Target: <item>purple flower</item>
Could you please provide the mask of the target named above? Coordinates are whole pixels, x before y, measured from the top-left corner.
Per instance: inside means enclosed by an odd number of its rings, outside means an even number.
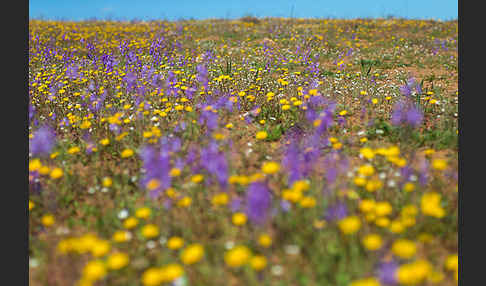
[[[347,216],[348,211],[347,208],[346,204],[342,202],[338,202],[328,207],[326,217],[325,215],[326,220],[330,221],[334,221],[339,220]]]
[[[233,198],[230,204],[231,213],[232,211],[233,213],[239,211],[241,208],[243,200],[239,198]]]
[[[56,143],[54,131],[49,126],[45,125],[37,130],[34,134],[34,138],[30,141],[29,148],[33,156],[40,156],[49,154],[49,153]]]
[[[268,211],[271,205],[271,195],[265,183],[259,182],[253,182],[248,188],[246,195],[246,213],[251,222],[257,224],[263,224],[266,220],[268,216]]]
[[[159,153],[152,146],[146,146],[141,149],[140,156],[143,162],[143,169],[145,170],[145,174],[141,181],[142,189],[146,187],[148,182],[154,179],[160,182],[160,186],[150,191],[149,195],[153,198],[156,198],[162,190],[169,188],[171,184],[171,178],[169,174],[170,168],[170,161],[169,152],[162,147]]]
[[[400,86],[400,93],[403,95],[407,97],[411,95],[411,90],[409,86],[407,85],[402,85],[404,86]]]
[[[409,108],[406,114],[406,122],[411,125],[411,126],[416,127],[420,125],[423,119],[423,114],[415,107],[413,106]]]
[[[396,126],[403,124],[407,124],[413,127],[417,127],[421,124],[423,119],[423,115],[421,111],[417,108],[413,102],[404,100],[400,100],[402,101],[397,102],[394,107],[392,112],[391,119],[392,124]]]
[[[225,190],[229,182],[227,182],[228,178],[228,166],[226,158],[224,153],[219,151],[216,141],[211,141],[208,147],[204,148],[201,152],[201,156],[200,161],[201,166],[208,171],[208,172],[216,177],[220,186]]]
[[[391,262],[386,262],[379,265],[377,271],[377,275],[380,282],[385,285],[394,285],[397,283],[396,272],[399,265],[394,261],[389,261]]]
[[[205,123],[207,128],[208,128],[208,132],[218,127],[218,115],[215,111],[214,113],[212,108],[205,109],[210,105],[205,105],[202,107],[202,111],[198,122],[201,124]]]
[[[291,203],[284,199],[282,199],[280,203],[280,206],[284,212],[288,212],[289,211],[291,207]]]
[[[207,92],[208,88],[208,71],[205,65],[201,64],[202,65],[198,65],[196,69],[197,69],[197,75],[196,80],[201,83],[204,87]]]

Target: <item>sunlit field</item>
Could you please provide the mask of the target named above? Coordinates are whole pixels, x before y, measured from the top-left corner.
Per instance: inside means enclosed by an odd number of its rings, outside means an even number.
[[[457,285],[458,275],[458,21],[445,22],[420,20],[382,19],[373,20],[261,19],[248,17],[237,20],[125,22],[94,21],[68,22],[29,20],[29,279],[31,285],[188,285],[327,285],[350,286],[403,285]]]

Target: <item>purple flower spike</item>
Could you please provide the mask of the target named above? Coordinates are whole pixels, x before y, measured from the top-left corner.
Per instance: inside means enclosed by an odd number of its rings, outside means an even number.
[[[53,130],[49,126],[45,125],[36,130],[38,131],[34,133],[34,138],[31,140],[29,148],[33,156],[38,156],[47,155],[55,145],[55,135]]]
[[[246,213],[251,222],[257,224],[264,224],[268,216],[268,211],[271,205],[271,195],[267,187],[264,183],[260,182],[255,182],[250,185],[247,191],[246,202]]]

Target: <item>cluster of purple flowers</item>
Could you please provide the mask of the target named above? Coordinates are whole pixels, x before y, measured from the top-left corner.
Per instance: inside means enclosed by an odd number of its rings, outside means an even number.
[[[268,188],[264,182],[255,182],[250,184],[247,190],[246,195],[246,213],[248,217],[251,222],[259,225],[264,224],[268,217],[272,199],[271,194]]]
[[[156,180],[161,184],[156,188],[152,189],[149,194],[151,198],[157,198],[161,191],[166,189],[171,186],[171,178],[169,174],[170,170],[170,158],[169,151],[163,148],[159,152],[152,146],[146,146],[141,149],[140,156],[143,162],[143,168],[145,171],[144,177],[140,181],[142,188],[146,188],[147,184],[152,180]]]
[[[226,189],[228,184],[228,164],[226,158],[225,153],[219,150],[219,147],[216,141],[211,141],[208,146],[202,149],[201,152],[200,163],[201,167],[205,169],[209,173],[216,177],[220,187],[223,189]]]
[[[41,156],[48,155],[49,153],[56,143],[56,139],[54,131],[52,128],[46,125],[42,125],[34,134],[34,138],[30,139],[29,146],[30,153],[34,156]]]
[[[404,124],[414,127],[419,127],[423,120],[423,114],[421,110],[417,108],[417,107],[411,100],[403,99],[398,101],[393,108],[393,113],[392,111],[391,120],[392,124],[396,126]]]

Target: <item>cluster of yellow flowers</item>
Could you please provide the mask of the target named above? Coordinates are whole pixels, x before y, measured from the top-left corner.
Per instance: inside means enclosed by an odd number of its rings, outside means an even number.
[[[310,189],[310,185],[309,181],[305,180],[298,180],[293,183],[290,189],[286,189],[282,191],[281,195],[283,199],[290,202],[295,204],[299,204],[300,207],[305,208],[311,208],[316,206],[316,201],[314,197],[304,195],[304,193]]]
[[[37,172],[41,175],[49,175],[51,179],[55,180],[61,178],[64,174],[63,170],[61,168],[55,167],[53,168],[46,165],[43,165],[39,158],[35,158],[29,161],[29,172]]]
[[[263,270],[267,265],[267,259],[262,255],[253,255],[249,248],[243,245],[238,245],[226,252],[224,256],[224,260],[227,265],[232,268],[238,268],[244,266],[242,265],[250,264],[251,267],[257,271]]]

